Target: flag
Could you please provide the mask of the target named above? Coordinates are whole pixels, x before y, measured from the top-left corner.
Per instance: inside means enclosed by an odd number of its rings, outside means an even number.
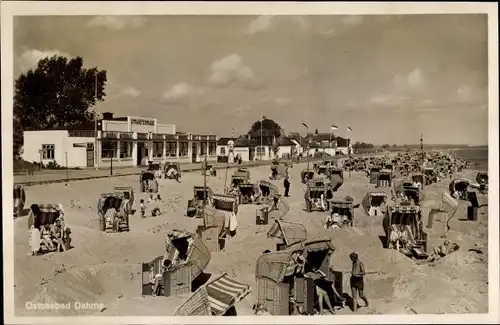
[[[331,125],[331,130],[333,131],[338,130],[338,127],[335,125]]]
[[[349,125],[347,128],[347,132],[352,132],[352,129]]]
[[[304,123],[301,124],[306,127],[308,130],[308,126]]]

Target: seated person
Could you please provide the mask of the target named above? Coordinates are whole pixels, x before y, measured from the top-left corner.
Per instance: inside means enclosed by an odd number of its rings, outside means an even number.
[[[442,245],[438,247],[433,249],[433,253],[428,259],[429,262],[432,262],[440,259],[440,258],[445,256],[459,249],[459,247],[456,243],[452,243],[450,240],[445,240],[445,241]]]
[[[56,248],[53,243],[53,241],[50,235],[51,235],[50,230],[50,226],[48,225],[43,225],[41,228],[40,236],[41,238],[41,244],[44,245],[47,250],[52,251]]]
[[[152,295],[152,296],[156,296],[161,292],[159,292],[161,288],[163,285],[163,274],[168,268],[171,264],[171,261],[167,259],[164,259],[161,267],[158,273],[154,274],[154,268],[155,267],[151,266],[150,271],[150,283],[153,284]]]
[[[161,211],[160,211],[159,207],[155,207],[152,211],[152,216],[154,217],[159,216],[161,215]]]
[[[325,211],[327,210],[325,204],[325,200],[324,200],[325,198],[323,192],[320,197],[320,207],[321,211]]]
[[[116,219],[118,219],[118,216],[115,208],[111,207],[106,211],[105,216],[106,228],[113,228],[116,232]]]
[[[333,225],[333,219],[331,214],[328,214],[326,218],[325,219],[324,229],[330,229]]]
[[[341,217],[340,215],[341,222],[338,224],[341,224],[343,226],[348,225],[351,221],[347,215],[342,215]]]
[[[57,246],[57,250],[59,250],[63,245],[62,241],[63,239],[63,229],[62,227],[60,218],[58,218],[50,227],[50,235],[52,239],[52,242]]]

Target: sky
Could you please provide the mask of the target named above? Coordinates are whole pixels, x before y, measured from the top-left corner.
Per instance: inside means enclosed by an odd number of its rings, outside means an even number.
[[[82,56],[86,67],[98,67],[108,71],[107,97],[95,107],[98,112],[112,112],[119,116],[157,117],[159,123],[176,124],[179,131],[230,136],[234,127],[235,135],[246,133],[261,114],[276,121],[288,132],[307,132],[301,123],[306,123],[311,131],[329,132],[331,124],[338,126],[337,135],[345,136],[348,125],[354,130],[348,135],[354,140],[380,144],[418,144],[422,133],[427,144],[487,144],[488,130],[488,84],[487,15],[448,15],[350,16],[65,16],[15,17],[14,22],[14,77],[34,67],[40,59],[56,54],[70,57]]]

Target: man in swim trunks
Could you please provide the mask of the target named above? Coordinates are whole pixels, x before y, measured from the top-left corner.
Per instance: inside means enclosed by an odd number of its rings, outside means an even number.
[[[360,261],[357,253],[354,252],[350,254],[350,258],[352,262],[352,269],[350,282],[352,294],[353,304],[353,311],[356,311],[358,307],[358,295],[365,303],[365,307],[368,307],[369,305],[368,301],[364,294],[364,275],[366,274],[364,264]]]

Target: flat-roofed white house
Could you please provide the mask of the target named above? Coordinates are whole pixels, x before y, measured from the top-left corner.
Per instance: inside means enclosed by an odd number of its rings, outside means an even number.
[[[177,132],[176,125],[170,124],[161,124],[154,118],[129,116],[125,117],[113,117],[113,113],[104,113],[102,119],[93,122],[47,130],[25,131],[23,135],[24,141],[22,158],[27,161],[33,161],[45,164],[51,161],[56,161],[60,166],[77,167],[100,167],[119,166],[144,166],[149,161],[165,163],[171,161],[177,161],[181,163],[202,162],[207,155],[207,161],[217,161],[217,140],[216,135],[202,135]]]

